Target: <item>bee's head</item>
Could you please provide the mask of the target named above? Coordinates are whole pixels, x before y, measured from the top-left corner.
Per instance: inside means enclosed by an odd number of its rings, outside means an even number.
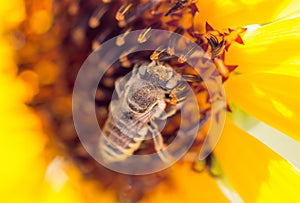
[[[143,79],[148,81],[151,83],[164,89],[171,89],[177,84],[176,80],[178,80],[176,72],[172,69],[169,65],[160,63],[156,61],[152,61],[151,63],[147,64],[145,64],[139,67],[139,73]]]

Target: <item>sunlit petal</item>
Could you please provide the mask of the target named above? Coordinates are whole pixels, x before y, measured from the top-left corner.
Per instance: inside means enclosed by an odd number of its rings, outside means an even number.
[[[227,95],[230,102],[232,102],[251,115],[260,120],[277,129],[285,134],[290,136],[299,141],[300,141],[300,133],[299,124],[300,112],[299,105],[300,99],[297,94],[300,90],[300,75],[295,68],[294,71],[288,71],[287,67],[287,72],[283,74],[275,71],[277,70],[261,73],[245,74],[234,77],[231,78],[226,85]]]
[[[219,29],[223,28],[244,26],[250,24],[261,24],[271,22],[275,20],[296,11],[292,5],[293,2],[286,0],[274,3],[274,1],[270,0],[240,0],[242,1],[228,0],[219,1],[209,0],[205,1],[197,0],[197,6],[200,10],[199,14],[204,24],[207,21],[215,27]],[[279,14],[281,8],[287,8],[284,13]],[[297,5],[299,7],[299,0]]]
[[[24,1],[22,0],[12,0],[8,3],[2,0],[0,3],[0,16],[1,22],[0,31],[1,33],[2,29],[10,29],[14,27],[20,23],[25,17],[26,16],[25,11]]]
[[[296,65],[299,65],[299,49],[297,45],[300,43],[300,17],[295,17],[264,25],[250,25],[248,30],[243,37],[245,45],[233,44],[226,55],[226,61],[230,64],[238,64],[240,67],[236,70],[240,73],[256,72],[281,68],[283,73],[287,69],[298,69]]]
[[[38,198],[36,198],[36,202],[50,203],[55,202],[61,203],[68,202],[76,203],[95,202],[114,202],[115,200],[112,191],[108,190],[104,191],[99,190],[99,186],[96,182],[84,180],[79,171],[69,162],[65,160],[61,157],[56,157],[47,168],[47,172],[45,174],[45,180],[41,186],[40,190],[40,194]],[[57,179],[61,177],[63,179]],[[57,184],[59,181],[59,185]]]
[[[299,179],[300,173],[297,171],[286,162],[282,160],[281,161],[277,160],[278,161],[270,161],[268,165],[269,177],[267,181],[262,183],[260,190],[260,194],[256,202],[275,202],[281,199],[287,202],[294,202],[299,201],[299,197],[298,193],[300,188],[299,183]]]
[[[288,1],[285,1],[279,6],[275,15],[276,19],[280,19],[297,15],[299,15],[300,11],[300,7],[299,0],[292,0]]]
[[[300,174],[295,168],[263,144],[233,124],[232,119],[227,119],[223,134],[219,142],[215,151],[216,155],[222,166],[225,174],[233,186],[243,199],[247,200],[247,202],[256,202],[261,199],[265,202],[276,202],[280,201],[293,202],[298,202],[298,192],[300,189],[299,180],[300,182]]]
[[[265,123],[258,120],[254,117],[248,114],[238,107],[233,104],[231,104],[232,113],[230,115],[231,118],[237,126],[246,132],[250,135],[254,137],[283,158],[300,171],[300,157],[296,155],[300,154],[300,143]]]

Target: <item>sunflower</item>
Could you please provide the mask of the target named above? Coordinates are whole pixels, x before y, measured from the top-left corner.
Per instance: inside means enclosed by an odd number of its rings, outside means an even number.
[[[300,114],[295,93],[300,90],[297,80],[300,74],[298,70],[299,58],[297,43],[300,29],[300,1],[282,1],[276,4],[270,0],[240,1],[169,1],[153,9],[153,5],[145,7],[153,12],[158,10],[163,12],[168,20],[158,24],[140,6],[123,1],[103,1],[99,7],[99,1],[83,1],[71,0],[57,1],[13,0],[0,3],[0,54],[2,58],[0,67],[1,109],[1,155],[2,165],[0,170],[2,198],[3,202],[140,202],[197,202],[298,202],[300,199],[297,194],[300,190],[299,127],[297,118]],[[74,134],[71,107],[73,80],[82,62],[93,48],[97,48],[107,39],[123,32],[129,31],[134,18],[139,13],[143,18],[134,24],[134,28],[156,27],[162,29],[181,25],[183,31],[175,30],[188,37],[193,32],[199,43],[205,49],[212,51],[212,45],[217,45],[226,36],[228,52],[216,53],[215,60],[218,64],[223,77],[230,111],[221,138],[209,159],[210,167],[200,173],[191,169],[191,163],[183,161],[174,165],[170,171],[165,171],[147,176],[128,176],[115,173],[97,165],[88,155]],[[123,67],[132,66],[130,59],[120,60]],[[99,92],[98,98],[104,98],[107,92]],[[111,80],[108,79],[102,83],[107,86],[111,85]],[[196,163],[195,169],[203,167],[202,163]],[[147,6],[148,1],[137,1]],[[210,41],[208,36],[213,36],[217,39]],[[107,110],[100,105],[99,112]]]

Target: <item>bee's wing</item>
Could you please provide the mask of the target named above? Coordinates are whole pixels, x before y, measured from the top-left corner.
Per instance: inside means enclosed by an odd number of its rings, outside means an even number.
[[[127,124],[124,128],[120,129],[122,133],[128,136],[137,137],[138,139],[141,135],[140,136],[139,132],[149,121],[151,116],[153,115],[154,111],[155,110],[151,110],[139,117],[135,116],[131,119],[129,119],[127,120]],[[142,137],[141,138],[142,140]]]

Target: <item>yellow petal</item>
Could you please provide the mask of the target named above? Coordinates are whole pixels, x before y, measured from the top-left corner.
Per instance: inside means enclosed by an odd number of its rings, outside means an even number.
[[[232,64],[240,64],[236,72],[238,75],[232,74],[232,76],[226,85],[227,95],[231,101],[251,115],[286,134],[300,141],[299,134],[300,130],[297,124],[300,110],[296,104],[300,102],[296,95],[300,90],[299,82],[300,76],[299,66],[300,62],[300,55],[296,44],[300,42],[300,17],[293,17],[263,26],[254,26],[245,34],[244,39],[245,45],[241,46],[233,44],[227,56],[227,63]],[[236,87],[243,91],[239,92]]]
[[[0,186],[1,194],[1,201],[10,203],[29,202],[37,203],[56,202],[71,202],[75,203],[94,202],[115,202],[114,197],[111,191],[100,192],[98,185],[83,180],[78,170],[69,165],[58,166],[51,171],[48,166],[49,162],[49,158],[58,153],[49,147],[49,141],[43,132],[39,118],[30,109],[24,105],[24,101],[30,99],[31,93],[17,77],[13,77],[13,72],[10,74],[0,74],[0,92],[2,93],[0,97],[1,115],[0,121],[1,125],[0,132],[1,137],[0,148],[1,163],[0,172],[0,176],[1,182]]]
[[[218,1],[212,0],[208,0],[204,1],[198,0],[196,4],[199,10],[200,16],[204,24],[207,20],[214,27],[218,29],[232,27],[237,27],[244,26],[250,24],[258,24],[271,22],[276,19],[280,17],[278,12],[284,7],[288,7],[288,6],[291,2],[290,0],[286,0],[274,3],[274,1],[270,0],[242,0],[238,1],[234,0],[222,0]],[[287,14],[295,11],[293,7],[289,7],[291,9],[287,9],[284,14]]]
[[[0,115],[1,113],[0,121],[1,125],[0,132],[1,137],[0,148],[1,165],[0,170],[0,177],[1,181],[0,190],[2,191],[1,200],[4,202],[30,202],[31,198],[36,192],[36,188],[39,188],[40,183],[43,178],[46,165],[43,154],[44,148],[47,140],[42,132],[41,123],[37,117],[29,108],[24,105],[24,101],[29,100],[31,92],[25,87],[23,82],[13,76],[14,71],[9,72],[9,67],[6,67],[4,72],[1,66],[0,83],[0,107]],[[14,66],[10,67],[14,70]]]
[[[269,176],[268,180],[262,183],[259,193],[260,193],[259,197],[256,201],[260,203],[267,202],[275,202],[282,199],[282,201],[289,202],[298,202],[300,198],[298,194],[300,188],[299,183],[299,179],[300,173],[293,168],[286,162],[281,160],[282,161],[270,161],[268,165]]]
[[[235,126],[231,120],[227,119],[223,133],[219,142],[215,150],[215,153],[222,166],[224,173],[232,185],[245,202],[299,202],[299,197],[298,192],[300,189],[300,173],[287,162],[281,158],[264,145],[248,134],[244,131]]]
[[[283,71],[289,66],[294,69],[298,69],[296,65],[300,65],[300,57],[298,45],[300,42],[300,17],[293,17],[295,18],[290,18],[262,26],[256,25],[249,26],[248,30],[243,37],[244,45],[240,45],[234,42],[226,55],[226,60],[227,64],[235,64],[239,65],[237,72],[243,73],[255,72],[276,69],[282,67]]]
[[[1,1],[0,4],[0,20],[1,18],[0,31],[1,31],[4,29],[10,29],[14,27],[20,23],[25,17],[26,16],[25,11],[24,1],[22,0],[11,0],[9,3],[4,1]]]
[[[249,74],[245,74],[230,78],[225,86],[228,100],[259,120],[260,120],[297,140],[300,141],[300,129],[299,127],[300,111],[299,105],[300,101],[298,94],[300,91],[300,72],[292,71],[289,72],[287,67],[287,71],[284,75],[275,71]]]
[[[289,16],[296,15],[300,13],[300,7],[299,0],[289,0],[291,1],[286,1],[279,7],[278,7],[276,15],[276,19],[280,19],[285,18]]]
[[[112,191],[108,190],[102,190],[96,182],[90,181],[85,180],[82,176],[78,170],[72,163],[65,160],[61,157],[56,157],[51,163],[48,168],[46,175],[46,179],[41,186],[39,198],[34,198],[38,201],[35,202],[51,203],[54,202],[61,203],[70,202],[74,203],[97,202],[115,202],[115,196]]]

